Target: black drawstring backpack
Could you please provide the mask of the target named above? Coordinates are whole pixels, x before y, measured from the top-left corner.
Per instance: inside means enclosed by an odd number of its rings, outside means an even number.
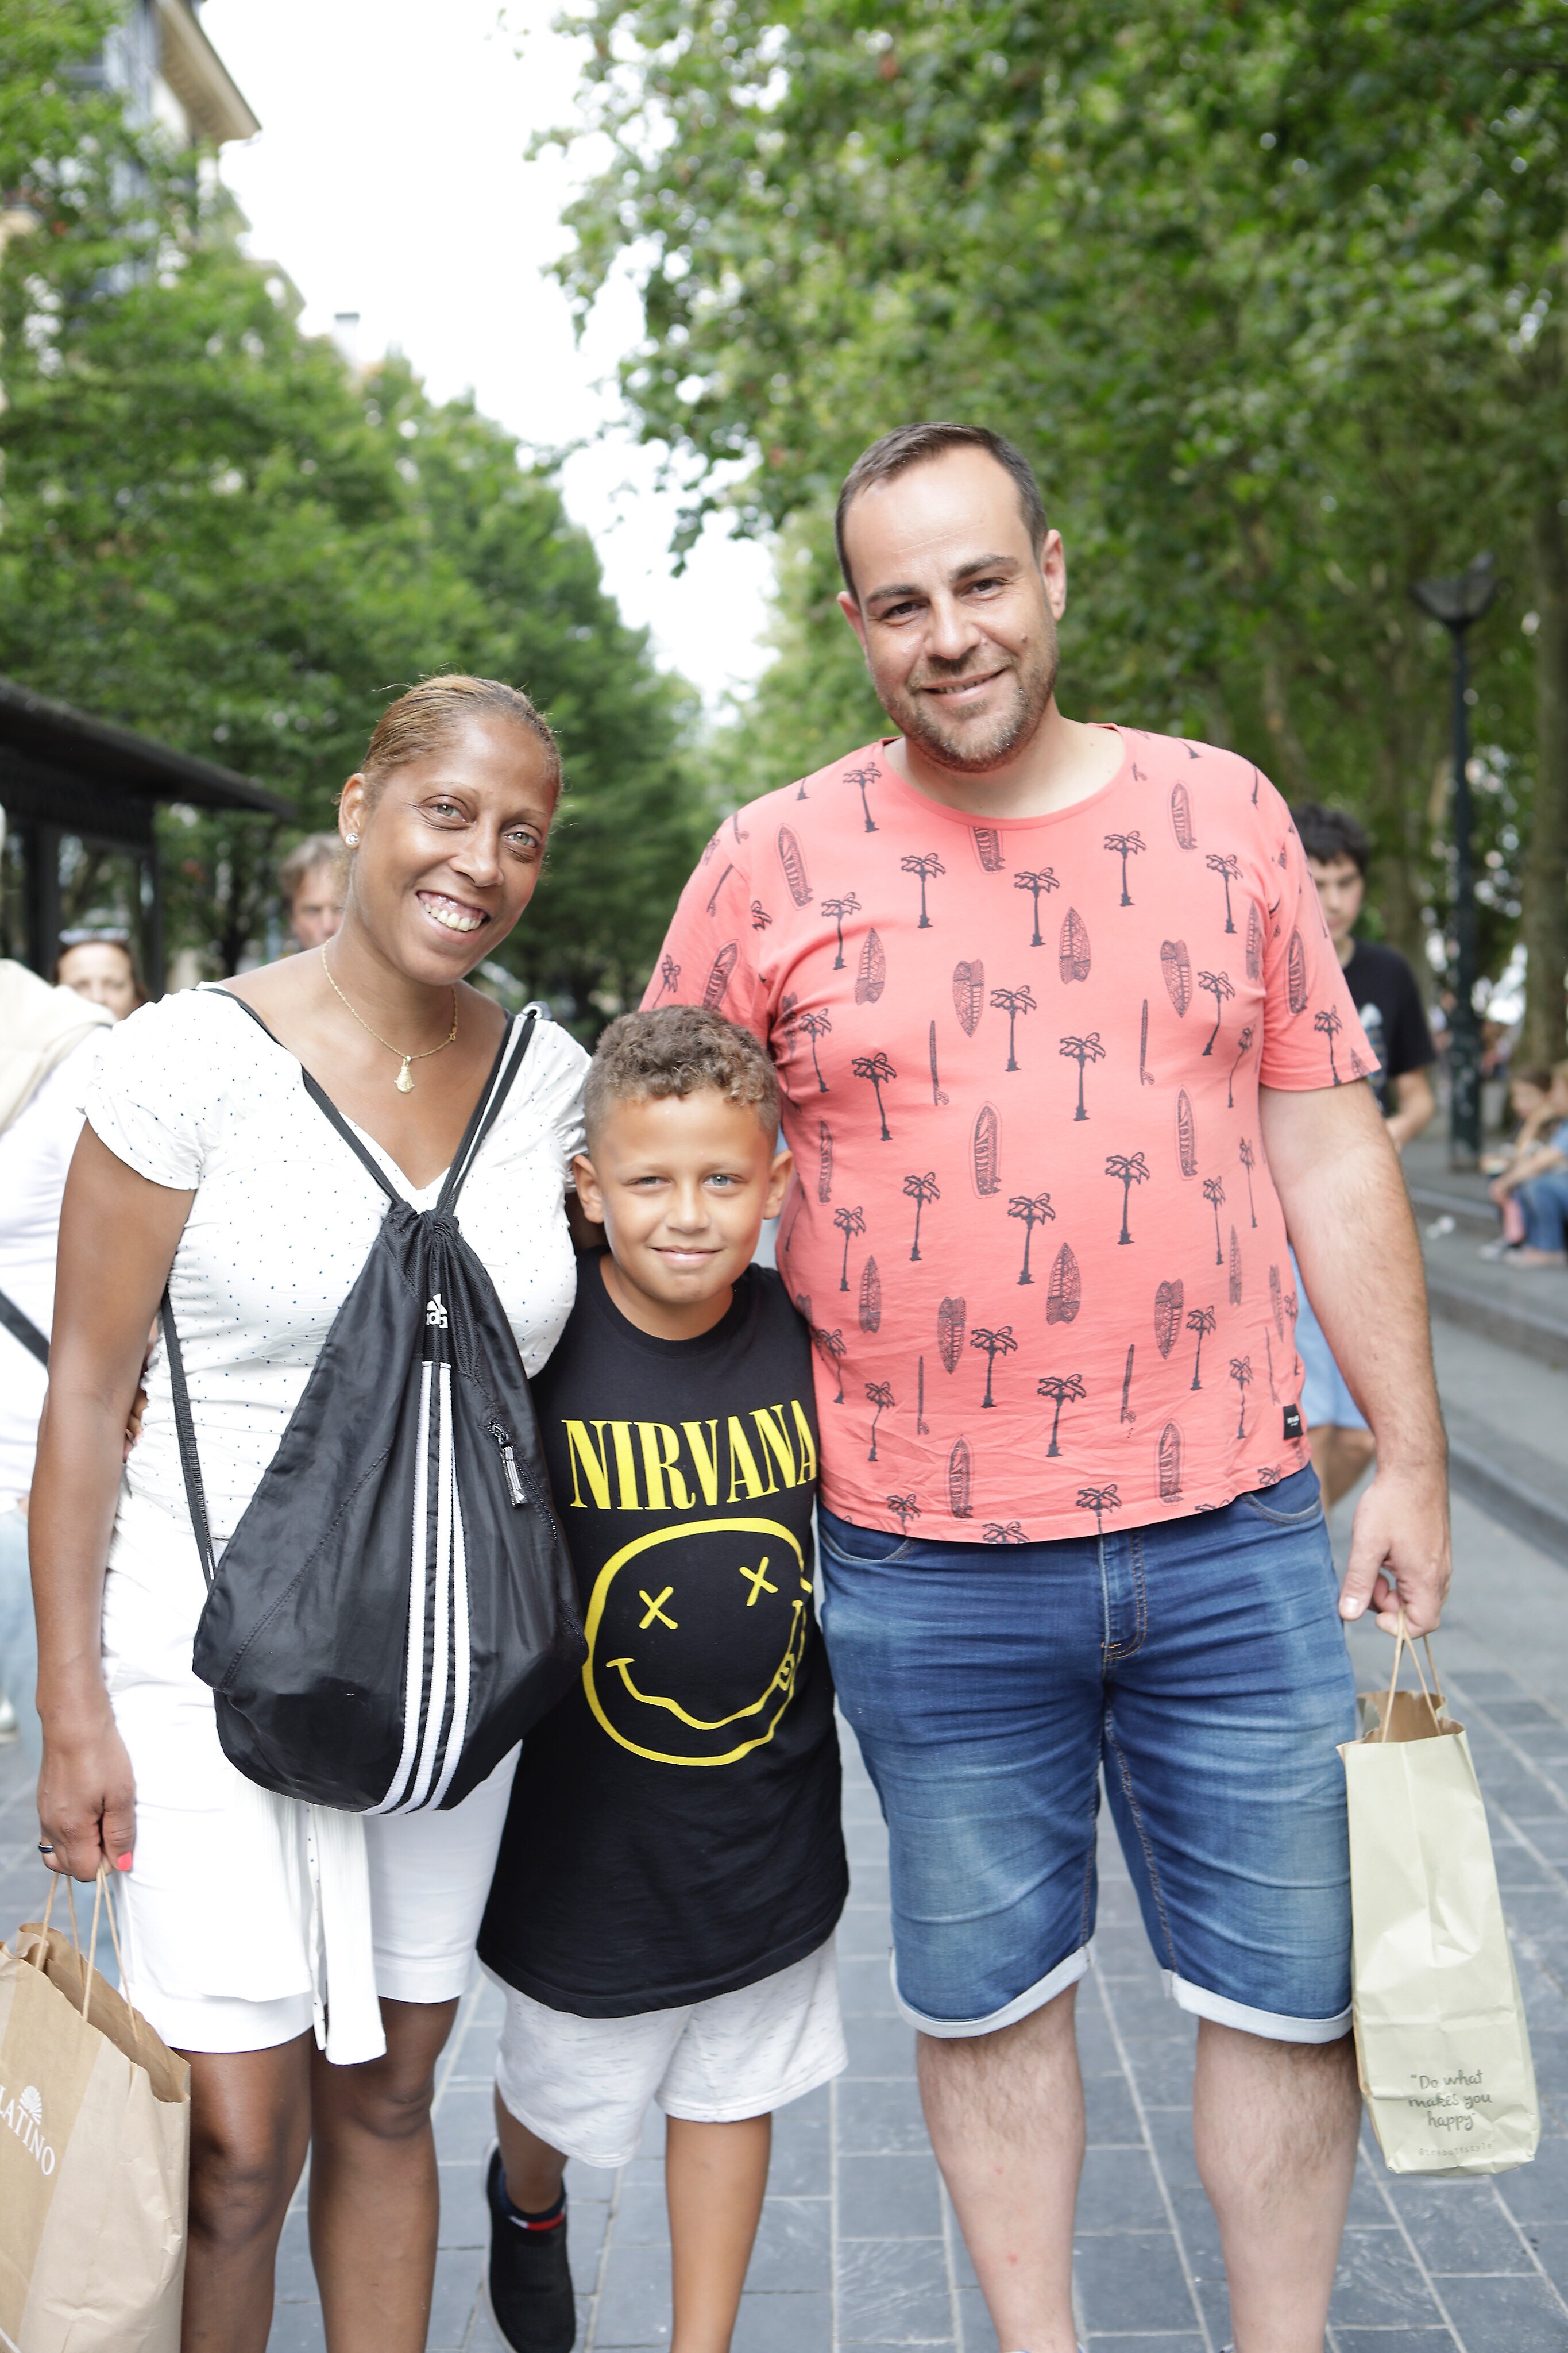
[[[275,1793],[342,1810],[382,1814],[456,1806],[563,1694],[586,1657],[568,1553],[551,1504],[530,1392],[516,1342],[488,1272],[463,1240],[453,1213],[462,1184],[517,1075],[538,1018],[532,1010],[509,1024],[491,1073],[433,1209],[417,1212],[396,1191],[318,1082],[304,1071],[304,1090],[388,1198],[388,1208],[364,1266],[338,1314],[278,1448],[221,1557],[216,1564],[178,1335],[166,1290],[161,1315],[187,1500],[208,1588],[194,1646],[194,1672],[213,1688],[222,1750],[242,1775]]]

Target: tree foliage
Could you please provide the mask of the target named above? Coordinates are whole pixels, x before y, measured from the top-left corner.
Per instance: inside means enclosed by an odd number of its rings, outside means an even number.
[[[1267,0],[1067,0],[1045,13],[1028,0],[603,0],[574,21],[593,36],[593,120],[611,159],[578,205],[567,282],[586,307],[618,261],[641,273],[647,332],[623,379],[647,434],[701,461],[687,529],[726,501],[745,530],[787,529],[774,664],[752,715],[745,765],[787,775],[805,739],[824,758],[863,699],[833,594],[825,522],[841,471],[873,435],[920,413],[995,423],[1030,451],[1074,565],[1062,690],[1070,709],[1213,737],[1256,755],[1285,786],[1355,805],[1374,828],[1386,928],[1412,952],[1447,913],[1445,639],[1407,602],[1407,585],[1493,547],[1513,585],[1477,644],[1484,956],[1497,969],[1525,895],[1536,1046],[1562,1046],[1568,851],[1568,414],[1563,394],[1564,155],[1568,110],[1561,9],[1547,2]]]
[[[19,180],[63,190],[62,206],[9,244],[1,270],[0,669],[39,690],[250,774],[294,803],[302,828],[323,825],[387,698],[430,670],[468,668],[526,686],[561,738],[568,786],[539,896],[500,961],[590,1029],[605,1005],[632,998],[652,964],[667,914],[711,819],[692,749],[694,698],[655,665],[645,633],[627,628],[604,588],[591,542],[567,517],[557,483],[467,399],[437,406],[402,360],[357,375],[327,341],[303,336],[288,280],[243,257],[225,195],[131,134],[88,84],[62,101],[44,89],[89,51],[108,11],[0,0],[0,61],[17,26],[29,43],[10,52],[37,102],[0,101],[0,126]],[[272,876],[281,839],[258,820],[174,815],[164,821],[173,935],[226,972],[258,944],[276,913]],[[50,23],[78,37],[45,54]]]

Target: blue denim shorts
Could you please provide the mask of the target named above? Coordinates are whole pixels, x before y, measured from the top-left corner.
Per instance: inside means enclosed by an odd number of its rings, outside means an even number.
[[[1015,2021],[1056,1996],[1087,1969],[1096,1912],[1095,1852],[1100,1771],[1151,1942],[1176,2001],[1194,2013],[1275,2040],[1322,2043],[1349,2031],[1351,1926],[1344,1773],[1336,1745],[1355,1736],[1354,1687],[1317,1481],[1310,1468],[1217,1511],[1103,1535],[1002,1548],[932,1542],[859,1528],[820,1511],[825,1631],[841,1708],[855,1732],[889,1828],[895,1993],[913,2024],[937,2037],[976,2035]]]
[[[1295,1333],[1296,1347],[1304,1367],[1300,1409],[1309,1432],[1325,1425],[1353,1430],[1367,1430],[1369,1426],[1352,1396],[1330,1348],[1327,1338],[1308,1297],[1292,1253],[1291,1261],[1299,1304]]]

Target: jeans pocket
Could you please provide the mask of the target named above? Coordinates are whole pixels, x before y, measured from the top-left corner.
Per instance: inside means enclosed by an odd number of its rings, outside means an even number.
[[[910,1540],[894,1532],[864,1528],[840,1519],[819,1504],[818,1509],[818,1530],[821,1547],[837,1560],[852,1567],[881,1566],[902,1560],[910,1550]]]
[[[1309,1526],[1323,1516],[1321,1490],[1315,1471],[1310,1464],[1274,1485],[1237,1497],[1237,1504],[1274,1525],[1293,1528]]]

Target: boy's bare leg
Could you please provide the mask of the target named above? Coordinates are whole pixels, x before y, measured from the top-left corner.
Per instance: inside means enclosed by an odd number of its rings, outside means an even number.
[[[731,2123],[700,2123],[670,2116],[667,2119],[666,2173],[672,2249],[673,2327],[671,2353],[728,2353],[763,2200],[771,2150],[771,2115]]]
[[[1313,1465],[1320,1480],[1325,1510],[1330,1510],[1355,1485],[1375,1456],[1375,1440],[1371,1430],[1324,1423],[1308,1431]]]
[[[508,2199],[520,2212],[537,2215],[546,2213],[561,2194],[566,2158],[510,2114],[496,2090],[493,2104]]]

